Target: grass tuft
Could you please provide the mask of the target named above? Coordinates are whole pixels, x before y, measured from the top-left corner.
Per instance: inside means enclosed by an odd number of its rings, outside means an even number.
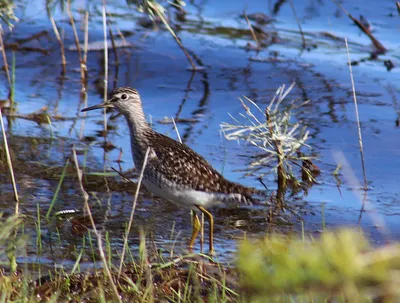
[[[273,235],[260,242],[252,243],[245,241],[240,245],[238,268],[241,275],[241,284],[246,293],[254,299],[277,299],[277,302],[289,302],[286,297],[301,298],[309,296],[313,298],[319,298],[318,303],[330,298],[335,302],[342,302],[341,298],[345,297],[345,302],[367,302],[372,299],[382,297],[399,299],[400,289],[394,286],[400,282],[398,274],[400,267],[400,244],[394,244],[371,250],[368,241],[359,231],[349,230],[340,230],[336,232],[324,232],[318,240],[305,242],[301,239],[293,239],[278,235]],[[397,301],[381,301],[375,302],[392,302]]]

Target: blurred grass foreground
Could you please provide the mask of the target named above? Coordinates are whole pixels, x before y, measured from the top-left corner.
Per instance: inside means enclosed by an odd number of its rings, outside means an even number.
[[[273,235],[261,241],[254,243],[244,240],[239,250],[238,268],[241,274],[241,283],[244,290],[251,298],[257,298],[261,301],[268,299],[279,302],[399,302],[400,268],[400,246],[395,243],[372,249],[366,238],[360,231],[345,229],[334,232],[324,232],[320,238],[307,240],[286,237],[282,235]]]
[[[113,280],[117,286],[119,302],[309,302],[400,302],[400,245],[395,243],[373,248],[359,230],[344,229],[333,232],[323,232],[319,238],[299,238],[273,234],[262,240],[243,240],[239,246],[237,265],[229,268],[224,265],[212,262],[200,255],[173,255],[171,259],[159,258],[147,250],[144,237],[141,244],[142,250],[138,260],[126,263],[120,276],[116,267],[110,264]],[[19,254],[24,248],[24,241],[15,242],[15,235],[12,231],[19,222],[13,217],[5,218],[0,216],[0,251],[3,255],[0,270],[0,302],[114,302],[115,300],[102,268],[82,271],[78,265],[70,272],[61,270],[43,273],[41,277],[25,268],[13,273],[6,264],[5,256],[10,244],[15,247]]]

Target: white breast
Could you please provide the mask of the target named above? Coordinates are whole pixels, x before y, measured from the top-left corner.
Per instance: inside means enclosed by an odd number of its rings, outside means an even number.
[[[217,205],[223,203],[228,200],[236,200],[240,201],[242,195],[238,194],[209,193],[190,189],[179,189],[173,186],[164,186],[168,184],[164,183],[162,188],[159,186],[147,180],[143,179],[143,183],[147,189],[157,196],[175,203],[181,205],[185,205],[191,207],[196,205],[208,207]]]

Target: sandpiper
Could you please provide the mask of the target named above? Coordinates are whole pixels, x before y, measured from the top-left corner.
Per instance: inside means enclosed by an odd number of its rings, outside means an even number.
[[[82,111],[87,111],[104,108],[112,108],[125,116],[130,130],[131,146],[134,163],[137,169],[141,170],[146,152],[150,148],[148,160],[144,170],[143,181],[144,186],[155,195],[168,200],[182,206],[188,206],[194,209],[196,208],[206,215],[209,222],[209,245],[210,253],[214,253],[213,240],[213,230],[214,226],[213,215],[205,208],[222,203],[250,204],[251,196],[257,191],[255,190],[227,180],[219,173],[203,158],[186,145],[172,139],[153,130],[146,121],[140,96],[137,90],[127,87],[120,87],[113,91],[109,100],[103,103],[83,109]],[[201,226],[198,216],[194,211],[192,225],[192,234],[188,246],[191,251]]]

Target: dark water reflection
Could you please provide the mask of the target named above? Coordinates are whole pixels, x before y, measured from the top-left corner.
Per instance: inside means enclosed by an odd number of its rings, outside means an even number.
[[[247,185],[259,186],[253,177],[243,178],[242,170],[247,164],[247,159],[238,155],[254,152],[251,148],[221,139],[219,123],[230,120],[228,113],[237,116],[242,110],[237,98],[245,94],[262,107],[266,106],[279,85],[297,82],[289,97],[312,101],[293,117],[307,125],[312,135],[311,146],[320,157],[318,164],[322,170],[318,185],[314,186],[306,197],[301,197],[291,203],[303,204],[307,210],[303,216],[306,230],[313,233],[322,229],[322,208],[326,227],[357,226],[361,204],[348,182],[340,175],[343,184],[339,192],[332,174],[337,164],[333,156],[336,151],[342,151],[359,181],[362,175],[357,142],[357,132],[346,53],[342,43],[321,34],[327,32],[348,40],[353,61],[369,57],[371,50],[370,42],[331,2],[315,1],[307,4],[297,3],[296,7],[308,44],[317,46],[301,52],[301,41],[289,4],[274,8],[274,2],[238,1],[196,2],[187,6],[189,22],[180,25],[180,37],[198,64],[206,67],[203,72],[193,74],[187,70],[188,63],[172,38],[163,30],[156,31],[139,27],[137,15],[127,14],[124,1],[109,4],[109,12],[124,16],[111,18],[113,30],[121,30],[133,47],[118,50],[120,65],[117,70],[111,50],[109,68],[109,88],[115,83],[136,87],[142,95],[145,111],[156,130],[176,138],[175,130],[171,124],[158,123],[168,116],[194,122],[177,124],[183,140],[206,158],[227,177]],[[118,168],[117,160],[121,158],[123,171],[133,168],[127,126],[122,116],[109,120],[110,130],[106,139],[116,147],[105,153],[103,147],[103,118],[100,113],[89,113],[86,118],[79,112],[82,105],[78,52],[67,51],[67,75],[61,78],[60,56],[57,43],[41,2],[37,1],[39,5],[17,24],[13,33],[5,35],[5,43],[11,43],[47,29],[48,34],[29,42],[28,46],[45,49],[49,52],[16,51],[16,86],[15,99],[18,104],[18,117],[8,125],[9,142],[15,159],[17,183],[22,200],[21,209],[28,217],[24,227],[33,237],[28,248],[27,263],[36,263],[35,225],[38,210],[44,216],[54,195],[65,159],[70,156],[73,144],[80,150],[79,160],[90,171],[103,171],[103,166]],[[398,40],[393,39],[393,29],[398,28],[399,21],[391,16],[395,11],[392,3],[377,2],[366,7],[362,1],[347,1],[343,5],[356,16],[363,13],[374,26],[374,33],[389,50],[387,54],[373,61],[365,61],[353,67],[363,133],[367,176],[371,189],[368,193],[368,204],[360,224],[376,243],[384,241],[375,218],[382,218],[390,233],[390,239],[400,239],[398,181],[400,162],[400,147],[395,143],[400,129],[394,125],[399,116],[399,74],[396,67],[388,73],[382,62],[389,59],[398,64],[394,50],[399,48]],[[144,191],[139,198],[130,242],[133,253],[138,249],[138,226],[145,226],[146,233],[157,246],[182,251],[190,234],[190,218],[188,210],[155,198]],[[216,210],[216,248],[222,259],[230,260],[235,250],[236,240],[245,236],[258,237],[269,231],[264,210],[254,208],[232,213],[225,210]],[[43,248],[40,262],[73,264],[85,238],[84,262],[92,261],[87,235],[76,229],[72,220],[56,225],[42,222]],[[104,223],[113,247],[119,249],[123,242],[122,237],[131,208],[134,190],[118,190],[118,185],[108,194],[103,182],[89,187],[97,197],[90,200],[101,219],[108,210],[108,218]],[[280,41],[257,53],[243,49],[248,42],[253,43],[245,22],[239,16],[244,8],[249,12],[275,12],[276,22],[265,27],[266,33],[276,33]],[[100,50],[88,53],[88,105],[98,104],[102,97],[104,56]],[[82,209],[82,199],[71,167],[60,191],[55,210]],[[6,167],[2,164],[0,205],[5,213],[13,212],[12,191]],[[91,6],[90,41],[102,41],[101,17]],[[56,11],[57,24],[65,30],[64,45],[74,45],[73,35],[65,14]],[[20,118],[45,109],[52,119],[51,126]],[[9,93],[4,74],[0,90],[3,99]],[[76,3],[75,16],[83,40],[81,16]],[[300,229],[297,222],[292,226],[284,227],[285,232]],[[274,184],[272,177],[264,181],[273,188]],[[12,59],[11,51],[7,49],[8,63]]]

